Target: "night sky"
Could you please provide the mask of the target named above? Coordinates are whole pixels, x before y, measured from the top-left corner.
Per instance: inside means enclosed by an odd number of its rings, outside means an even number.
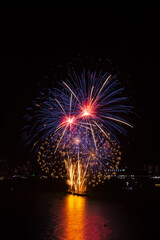
[[[136,107],[134,120],[135,128],[130,130],[128,137],[125,137],[123,149],[124,151],[125,160],[130,167],[140,167],[145,163],[160,163],[159,156],[158,131],[159,119],[159,73],[158,69],[159,65],[159,58],[157,57],[159,49],[159,43],[158,39],[159,31],[159,18],[158,7],[149,1],[119,1],[118,5],[115,0],[107,4],[103,3],[107,1],[75,1],[66,1],[65,5],[62,1],[53,1],[52,5],[38,3],[38,5],[27,4],[23,5],[8,4],[2,9],[1,34],[1,51],[0,56],[1,62],[0,66],[1,78],[1,109],[2,113],[1,124],[1,135],[0,158],[4,158],[11,164],[23,163],[29,159],[32,160],[33,155],[29,153],[29,149],[25,149],[21,140],[22,130],[24,125],[23,116],[27,107],[31,105],[32,100],[36,97],[36,87],[39,81],[48,81],[44,76],[48,75],[51,68],[65,62],[69,58],[75,55],[77,52],[84,55],[111,59],[114,65],[118,65],[119,68],[124,75],[129,77],[131,92]]]

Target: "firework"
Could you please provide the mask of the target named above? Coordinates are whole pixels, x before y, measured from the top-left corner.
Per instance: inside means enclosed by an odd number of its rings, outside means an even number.
[[[25,127],[24,132],[24,139],[27,144],[32,144],[32,146],[36,148],[38,146],[45,141],[48,141],[52,146],[53,140],[57,140],[57,136],[61,135],[59,141],[55,147],[54,151],[56,152],[57,148],[61,141],[64,135],[67,135],[71,131],[73,126],[77,124],[76,121],[76,100],[72,100],[72,94],[67,94],[58,90],[53,89],[53,92],[49,89],[46,94],[42,93],[40,95],[33,103],[33,107],[28,109],[26,117],[28,123]]]
[[[56,156],[53,152],[54,145],[50,145],[46,140],[42,145],[38,154],[38,161],[43,171],[48,174],[55,178],[62,177],[62,178],[67,176],[67,182],[69,186],[69,191],[79,193],[83,193],[87,189],[87,185],[90,185],[94,187],[98,184],[102,182],[114,173],[115,169],[117,169],[121,159],[121,154],[120,147],[115,140],[112,140],[108,134],[107,141],[103,133],[95,134],[96,138],[94,143],[92,133],[88,132],[87,136],[86,138],[86,133],[84,130],[81,132],[76,132],[78,133],[71,132],[69,136],[65,136],[59,145]]]
[[[76,75],[75,71],[69,73],[69,78],[61,82],[61,89],[49,89],[46,94],[42,93],[33,103],[33,107],[29,109],[26,117],[28,122],[24,132],[25,140],[28,144],[31,144],[38,149],[38,162],[45,173],[55,177],[64,177],[67,175],[71,191],[82,193],[88,184],[96,187],[99,182],[103,182],[111,172],[118,168],[118,165],[121,159],[121,155],[119,143],[117,139],[117,133],[126,133],[126,127],[133,127],[124,117],[131,112],[133,108],[126,104],[128,98],[124,96],[124,88],[121,87],[116,77],[105,73],[105,74],[88,71],[84,69],[80,75]]]
[[[85,129],[90,128],[90,132],[95,127],[101,132],[107,136],[109,132],[113,138],[116,139],[116,132],[125,133],[127,129],[123,126],[133,126],[121,116],[131,113],[132,108],[126,104],[127,98],[123,95],[124,89],[120,85],[115,76],[112,77],[106,73],[104,74],[93,72],[83,70],[81,76],[77,76],[74,71],[73,74],[69,73],[70,79],[62,82],[65,90],[61,91],[57,89],[48,90],[46,94],[42,93],[33,104],[33,108],[30,108],[26,117],[28,121],[32,123],[32,128],[30,124],[25,127],[26,132],[25,137],[26,142],[29,143],[33,140],[35,146],[39,141],[43,141],[50,136],[56,138],[58,133],[61,133],[61,137],[58,142],[60,142],[65,134],[74,129],[74,127],[78,125]]]
[[[107,137],[107,133],[111,134],[112,138],[116,139],[116,133],[118,132],[121,134],[126,132],[125,126],[132,127],[132,125],[126,120],[121,116],[131,113],[132,107],[126,104],[128,98],[124,96],[124,88],[119,86],[121,85],[116,78],[116,75],[112,76],[105,72],[105,74],[87,71],[84,69],[79,77],[75,72],[69,74],[70,79],[62,82],[66,90],[73,95],[73,96],[77,101],[78,120],[80,121],[81,125],[88,126],[92,132],[91,127],[95,127]]]

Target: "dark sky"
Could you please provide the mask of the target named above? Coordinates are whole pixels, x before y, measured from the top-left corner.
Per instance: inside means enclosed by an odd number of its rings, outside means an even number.
[[[118,65],[120,70],[125,74],[129,74],[132,88],[133,95],[136,105],[136,111],[140,117],[134,119],[135,125],[135,129],[130,131],[128,138],[124,141],[125,157],[129,165],[134,167],[139,166],[146,162],[160,163],[159,156],[158,134],[159,116],[158,112],[159,108],[159,90],[158,86],[159,80],[159,71],[158,73],[159,62],[158,58],[159,44],[158,38],[159,32],[159,21],[158,6],[148,1],[119,1],[119,4],[114,1],[96,1],[66,1],[65,4],[61,1],[53,1],[52,5],[39,3],[36,5],[29,4],[23,5],[8,4],[2,9],[1,34],[1,52],[0,56],[1,60],[1,102],[2,106],[1,131],[1,139],[0,158],[6,158],[9,163],[23,162],[32,157],[24,147],[21,141],[21,134],[24,123],[22,119],[26,109],[31,103],[35,96],[36,85],[43,76],[47,75],[50,68],[62,63],[77,52],[90,56],[98,56],[111,59],[114,65]]]

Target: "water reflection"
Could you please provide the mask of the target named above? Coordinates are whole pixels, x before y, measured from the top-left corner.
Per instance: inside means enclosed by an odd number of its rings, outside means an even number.
[[[107,216],[107,214],[104,210],[104,206],[93,201],[89,200],[85,197],[72,195],[68,195],[61,199],[57,199],[56,204],[54,200],[54,206],[51,210],[51,220],[47,232],[51,234],[48,234],[43,239],[50,239],[80,240],[84,239],[89,240],[101,240],[110,239],[111,230],[111,226]]]
[[[64,212],[65,220],[64,218],[65,223],[65,227],[64,231],[65,239],[69,240],[76,239],[74,240],[84,239],[84,231],[85,227],[84,226],[85,220],[85,216],[86,198],[84,197],[71,195],[67,195],[65,199],[65,207]]]

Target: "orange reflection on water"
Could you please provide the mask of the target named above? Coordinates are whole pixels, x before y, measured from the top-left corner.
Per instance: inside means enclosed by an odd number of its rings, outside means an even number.
[[[100,203],[98,203],[95,201],[90,201],[85,197],[73,195],[67,195],[64,200],[63,217],[63,225],[64,227],[62,235],[63,237],[60,239],[71,240],[100,240],[109,239],[111,232],[110,223],[108,218],[103,210],[104,210]]]
[[[105,202],[100,202],[93,199],[90,199],[84,196],[78,196],[69,194],[61,198],[57,198],[54,202],[54,207],[51,212],[52,220],[48,229],[45,240],[61,239],[62,240],[105,240],[105,239],[109,240],[112,234],[112,229],[109,218],[109,212],[107,206]]]
[[[66,240],[80,240],[85,239],[84,235],[85,211],[86,198],[79,196],[71,195],[67,195],[65,201],[65,219],[66,217],[65,222],[66,225],[64,231],[64,236]]]

